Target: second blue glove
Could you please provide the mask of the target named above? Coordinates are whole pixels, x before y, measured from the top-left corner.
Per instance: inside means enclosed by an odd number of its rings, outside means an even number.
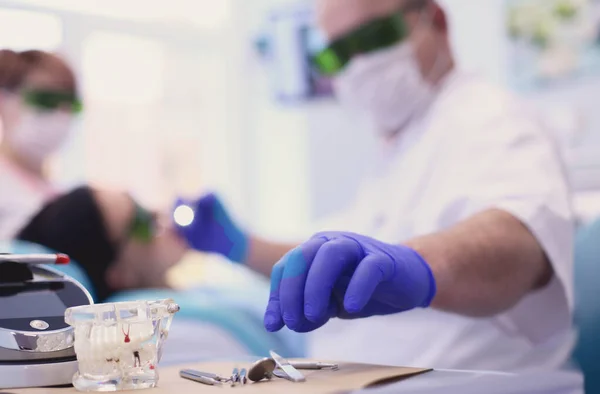
[[[277,331],[286,326],[295,332],[309,332],[321,327],[331,318],[355,319],[378,315],[388,315],[430,305],[436,293],[436,283],[430,267],[416,251],[405,246],[388,244],[357,234],[339,232],[320,233],[286,255],[274,266],[271,279],[271,293],[265,316],[265,326],[268,331]]]
[[[217,253],[225,257],[234,262],[243,263],[246,257],[248,249],[248,237],[233,221],[218,197],[214,194],[209,194],[193,202],[178,200],[175,207],[176,210],[186,206],[191,210],[188,222],[183,225],[176,220],[176,225],[182,235],[193,249],[203,252]]]

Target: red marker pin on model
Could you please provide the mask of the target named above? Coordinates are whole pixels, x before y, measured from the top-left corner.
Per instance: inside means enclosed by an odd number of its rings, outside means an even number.
[[[25,264],[32,265],[65,265],[69,264],[70,260],[69,256],[64,254],[0,254],[0,263],[8,262]]]

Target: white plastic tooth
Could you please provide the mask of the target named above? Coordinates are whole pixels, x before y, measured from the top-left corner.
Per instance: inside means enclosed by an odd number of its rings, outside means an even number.
[[[91,347],[90,349],[91,344],[88,338],[87,337],[88,332],[85,327],[81,327],[81,331],[79,335],[79,336],[84,338],[84,340],[78,341],[77,340],[77,344],[80,348],[80,350],[76,350],[79,358],[79,354],[81,353],[81,358],[86,362],[90,359],[91,355]]]
[[[145,345],[140,351],[140,357],[143,362],[148,362],[155,365],[155,361],[153,357],[153,354],[155,354],[154,350],[154,346],[150,345]]]
[[[98,326],[95,335],[92,339],[94,351],[93,360],[95,370],[102,374],[106,373],[105,368],[105,364],[106,362],[104,352],[104,339],[106,327],[102,326]]]
[[[105,361],[109,356],[111,341],[111,328],[113,327],[103,327],[102,332],[103,330],[102,335],[100,343],[101,343],[101,349],[102,349],[100,353],[101,357],[98,357],[101,359]]]
[[[94,337],[97,331],[95,327],[92,327],[90,331],[90,335],[87,341],[86,352],[86,359],[91,360],[93,356],[94,348]]]
[[[145,324],[143,323],[135,325],[134,338],[132,338],[132,343],[133,341],[136,345],[140,343],[141,343],[143,328]]]
[[[93,351],[92,347],[92,343],[93,327],[90,333],[90,338],[86,338],[85,342],[82,344],[83,352],[86,361],[90,360],[92,356]]]
[[[103,327],[102,344],[102,350],[101,355],[103,360],[110,358],[110,351],[111,345],[113,341],[112,340],[113,334],[112,336],[113,327]]]
[[[93,359],[95,363],[99,363],[100,361],[105,359],[104,354],[105,350],[105,341],[104,339],[106,327],[100,326],[97,331],[96,335],[94,339],[94,352]]]
[[[100,333],[100,327],[96,326],[92,327],[89,343],[89,359],[90,361],[94,361],[95,357],[98,353],[98,342],[97,338]]]
[[[118,346],[118,336],[117,334],[119,325],[116,325],[112,327],[113,329],[108,332],[108,341],[109,345],[107,349],[107,358],[110,359],[114,360],[118,358],[116,349]]]
[[[74,348],[75,352],[77,355],[78,360],[83,360],[84,358],[83,350],[84,342],[83,337],[82,340],[76,341],[74,344]],[[81,337],[82,331],[80,327],[76,326],[75,329],[75,336],[79,338]]]

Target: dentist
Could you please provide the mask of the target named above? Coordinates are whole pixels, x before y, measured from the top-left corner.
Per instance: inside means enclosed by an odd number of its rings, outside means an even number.
[[[324,72],[334,75],[339,100],[370,116],[391,153],[386,168],[365,181],[353,207],[327,229],[298,245],[282,245],[257,238],[237,226],[214,194],[192,202],[183,202],[177,210],[192,210],[195,219],[180,227],[192,248],[217,253],[271,276],[271,294],[265,316],[266,330],[289,329],[310,334],[310,355],[318,358],[453,369],[526,370],[559,368],[569,357],[572,345],[571,319],[573,304],[572,262],[573,222],[564,169],[551,139],[536,118],[516,97],[480,78],[456,70],[449,41],[447,17],[441,7],[434,0],[318,0],[320,24],[332,44],[316,59]]]

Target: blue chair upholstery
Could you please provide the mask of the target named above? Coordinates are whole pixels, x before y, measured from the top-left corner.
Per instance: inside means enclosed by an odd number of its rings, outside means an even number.
[[[586,393],[600,393],[600,219],[594,223],[581,229],[577,235],[575,249],[575,296],[576,300],[575,323],[579,330],[579,337],[574,354],[574,358],[584,373],[586,382]]]

